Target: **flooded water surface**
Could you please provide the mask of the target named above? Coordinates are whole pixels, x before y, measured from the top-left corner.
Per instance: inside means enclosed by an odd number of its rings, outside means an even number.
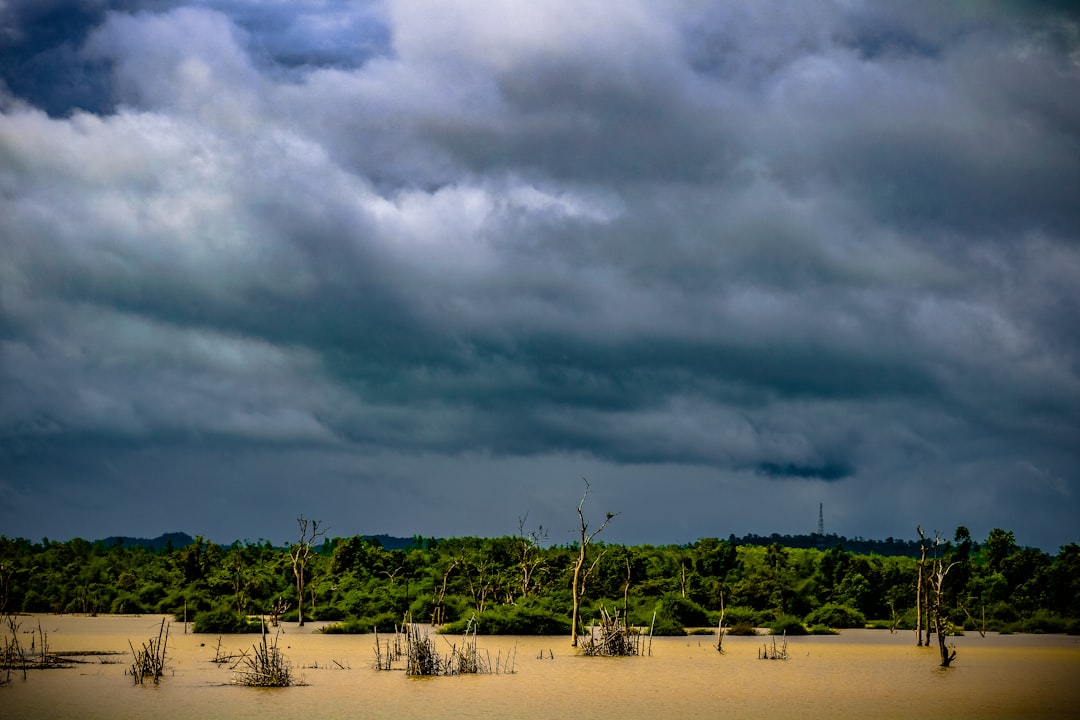
[[[50,616],[20,617],[23,632],[40,626],[47,634],[50,651],[124,651],[126,655],[90,656],[73,668],[30,671],[26,680],[14,672],[11,683],[0,688],[2,716],[24,720],[63,718],[271,718],[275,717],[348,718],[490,718],[499,720],[577,718],[793,718],[908,718],[925,715],[946,718],[1076,718],[1080,712],[1080,637],[969,635],[953,639],[959,654],[953,669],[939,669],[936,649],[916,648],[912,632],[846,631],[840,636],[791,638],[788,661],[759,661],[757,653],[769,637],[726,637],[723,656],[715,650],[715,637],[654,638],[650,656],[623,658],[578,657],[564,637],[479,637],[480,651],[492,659],[514,657],[514,672],[510,674],[424,678],[408,678],[402,671],[374,671],[373,636],[319,635],[317,623],[301,628],[286,623],[278,644],[306,685],[279,689],[257,689],[234,685],[231,665],[213,663],[218,636],[183,634],[183,624],[171,623],[166,675],[159,685],[135,686],[125,672],[130,666],[129,639],[137,648],[158,632],[162,617]],[[223,652],[248,651],[259,636],[222,636]],[[442,652],[459,638],[436,638]]]

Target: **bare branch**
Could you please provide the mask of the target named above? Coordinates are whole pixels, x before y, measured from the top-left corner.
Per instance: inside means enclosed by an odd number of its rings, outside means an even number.
[[[578,647],[578,613],[585,579],[591,571],[585,573],[585,577],[582,576],[582,570],[586,561],[588,548],[594,539],[618,513],[607,512],[603,523],[592,533],[588,533],[588,522],[584,516],[583,507],[585,501],[589,494],[591,487],[587,479],[583,478],[585,485],[585,490],[577,507],[580,524],[580,536],[579,555],[574,568],[572,591],[572,647]]]

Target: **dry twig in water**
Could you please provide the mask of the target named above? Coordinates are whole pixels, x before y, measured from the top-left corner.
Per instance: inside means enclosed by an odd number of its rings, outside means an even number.
[[[157,638],[151,638],[148,642],[143,644],[140,650],[135,650],[129,639],[129,647],[131,647],[134,658],[131,673],[135,685],[143,684],[144,679],[148,677],[152,678],[154,683],[158,683],[164,672],[168,634],[169,629],[163,617]]]

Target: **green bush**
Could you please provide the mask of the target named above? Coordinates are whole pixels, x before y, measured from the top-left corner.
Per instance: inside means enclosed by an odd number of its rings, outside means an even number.
[[[809,614],[805,620],[807,625],[823,625],[833,628],[863,628],[866,624],[865,616],[859,611],[851,607],[832,603],[828,603],[818,608]]]
[[[476,612],[472,603],[469,599],[459,595],[447,595],[442,605],[442,616],[443,624],[470,617]],[[414,621],[425,623],[431,622],[433,613],[436,607],[435,603],[428,598],[422,598],[413,601],[408,608]]]
[[[317,631],[323,634],[367,634],[371,632],[370,627],[367,623],[363,623],[357,619],[353,618],[323,626]]]
[[[427,622],[431,621],[436,605],[434,599],[429,595],[426,594],[413,600],[409,607],[409,612],[414,619],[420,622]]]
[[[535,603],[522,601],[517,604],[498,605],[488,609],[476,618],[476,629],[478,633],[488,635],[569,635],[571,630],[569,619]],[[457,634],[465,632],[469,622],[469,617],[446,624],[440,629],[440,633]]]
[[[703,607],[689,599],[673,592],[668,592],[661,597],[659,613],[669,617],[685,627],[698,627],[711,625],[707,612]]]
[[[726,635],[739,636],[756,636],[758,633],[755,625],[750,623],[740,622],[729,627],[726,631]]]
[[[663,598],[638,598],[630,608],[629,617],[629,625],[641,628],[646,635],[651,631],[655,636],[682,636],[687,634],[683,623],[671,614],[670,606],[666,605]]]
[[[185,622],[185,604],[186,602],[186,621],[192,621],[200,611],[210,610],[213,606],[208,599],[201,595],[185,595],[181,590],[172,592],[160,601],[157,607],[157,611],[164,614],[171,614],[176,622]]]
[[[377,630],[381,633],[392,634],[401,623],[401,618],[392,613],[383,613],[372,616],[367,616],[360,618],[351,618],[325,626],[318,631],[325,634],[370,634]]]
[[[219,607],[210,610],[202,611],[196,614],[193,629],[194,633],[207,633],[226,634],[259,632],[262,624],[256,620],[249,620],[231,608]]]
[[[838,631],[824,624],[815,624],[810,627],[808,631],[810,635],[839,635]]]
[[[759,613],[752,608],[744,606],[732,606],[725,609],[724,623],[731,626],[746,625],[752,628],[763,626],[760,618]]]
[[[109,612],[115,614],[142,614],[147,612],[146,608],[140,603],[138,597],[127,591],[120,591],[111,603]]]
[[[1011,604],[1004,602],[1000,602],[992,605],[986,609],[987,616],[992,619],[1005,624],[1016,623],[1020,618],[1016,610]]]
[[[897,629],[910,630],[914,630],[916,626],[917,615],[914,608],[909,608],[900,615]]]
[[[651,627],[653,636],[683,636],[687,634],[685,627],[676,619],[664,614],[658,612],[655,621]],[[645,625],[645,633],[649,631],[649,625]]]
[[[345,611],[339,606],[335,604],[329,604],[327,605],[319,606],[313,614],[315,618],[321,621],[339,621],[345,619],[347,615]]]
[[[358,617],[373,616],[388,613],[396,614],[400,620],[406,609],[403,595],[399,598],[389,593],[381,592],[377,589],[369,590],[354,590],[349,592],[339,601],[338,605],[347,617]],[[419,617],[416,619],[426,621],[429,617]]]
[[[36,613],[47,612],[49,608],[49,602],[47,598],[36,590],[31,589],[24,595],[21,608],[23,612]]]
[[[1022,633],[1043,634],[1078,634],[1080,623],[1075,619],[1067,619],[1045,610],[1037,610],[1027,618],[1010,623],[1005,623],[1002,627],[1002,634],[1018,632]]]
[[[152,582],[137,589],[136,594],[139,600],[139,604],[144,607],[149,608],[155,607],[159,603],[166,597],[167,591],[163,584],[159,582]]]
[[[790,635],[804,635],[808,634],[808,630],[797,617],[789,615],[784,615],[779,618],[769,625],[769,634],[774,635],[779,635],[783,634]]]

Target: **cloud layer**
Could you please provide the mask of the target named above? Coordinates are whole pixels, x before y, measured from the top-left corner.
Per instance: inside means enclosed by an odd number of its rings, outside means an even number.
[[[621,531],[630,542],[684,542],[706,534],[813,531],[818,501],[829,507],[830,530],[856,536],[910,535],[914,526],[1014,527],[1020,541],[1050,548],[1073,540],[1080,503],[1080,105],[1080,20],[1051,4],[860,2],[725,3],[435,2],[52,2],[0,4],[0,450],[1,530],[7,534],[104,535],[184,529],[226,539],[272,533],[298,513],[327,517],[342,533],[504,534],[524,511],[560,528],[588,473],[601,501],[633,518]],[[191,501],[163,508],[176,493]]]

